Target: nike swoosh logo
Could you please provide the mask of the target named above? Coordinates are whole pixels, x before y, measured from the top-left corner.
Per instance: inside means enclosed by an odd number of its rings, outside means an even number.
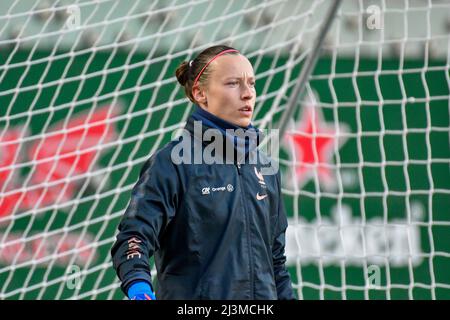
[[[262,200],[268,196],[268,194],[260,195],[258,192],[256,196],[257,200]]]

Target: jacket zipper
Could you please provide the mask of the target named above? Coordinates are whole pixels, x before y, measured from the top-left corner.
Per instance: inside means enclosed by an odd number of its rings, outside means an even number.
[[[246,214],[247,226],[247,239],[249,247],[249,253],[250,275],[250,285],[251,299],[254,299],[254,274],[252,256],[252,245],[250,233],[250,222],[249,211],[247,210],[247,206],[245,201],[243,198],[244,187],[241,176],[241,165],[238,161],[237,164],[237,172],[238,170],[239,179],[242,191],[241,194],[241,201],[243,202],[243,206]]]

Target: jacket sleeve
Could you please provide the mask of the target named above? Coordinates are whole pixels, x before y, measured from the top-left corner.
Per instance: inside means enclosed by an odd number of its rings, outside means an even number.
[[[141,170],[138,181],[132,190],[130,202],[118,227],[119,231],[111,251],[113,266],[121,282],[121,290],[126,294],[132,282],[139,280],[147,281],[152,286],[149,259],[160,246],[159,240],[164,229],[174,216],[180,196],[180,187],[179,176],[175,166],[169,158],[158,151],[147,161]]]
[[[280,300],[292,300],[296,299],[293,290],[290,275],[286,267],[285,244],[285,234],[288,224],[283,202],[281,191],[280,173],[278,171],[277,177],[278,199],[278,217],[276,225],[274,239],[272,249],[274,272],[278,298]]]

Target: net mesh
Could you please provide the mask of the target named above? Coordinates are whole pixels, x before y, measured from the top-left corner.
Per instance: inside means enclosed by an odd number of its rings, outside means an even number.
[[[257,97],[253,123],[263,129],[276,128],[323,21],[330,1],[159,1],[89,0],[83,1],[1,1],[0,15],[0,299],[124,299],[108,254],[140,169],[149,156],[169,141],[176,130],[183,126],[193,108],[173,75],[177,66],[213,44],[230,44],[250,59],[255,70]],[[450,232],[449,53],[449,1],[342,1],[315,66],[281,142],[278,158],[283,182],[283,197],[289,221],[286,255],[295,290],[300,299],[437,299],[450,297]]]

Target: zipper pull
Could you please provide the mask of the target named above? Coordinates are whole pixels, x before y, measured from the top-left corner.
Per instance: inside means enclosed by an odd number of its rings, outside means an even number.
[[[241,170],[241,165],[238,161],[237,164],[238,173],[241,174],[240,168]]]

